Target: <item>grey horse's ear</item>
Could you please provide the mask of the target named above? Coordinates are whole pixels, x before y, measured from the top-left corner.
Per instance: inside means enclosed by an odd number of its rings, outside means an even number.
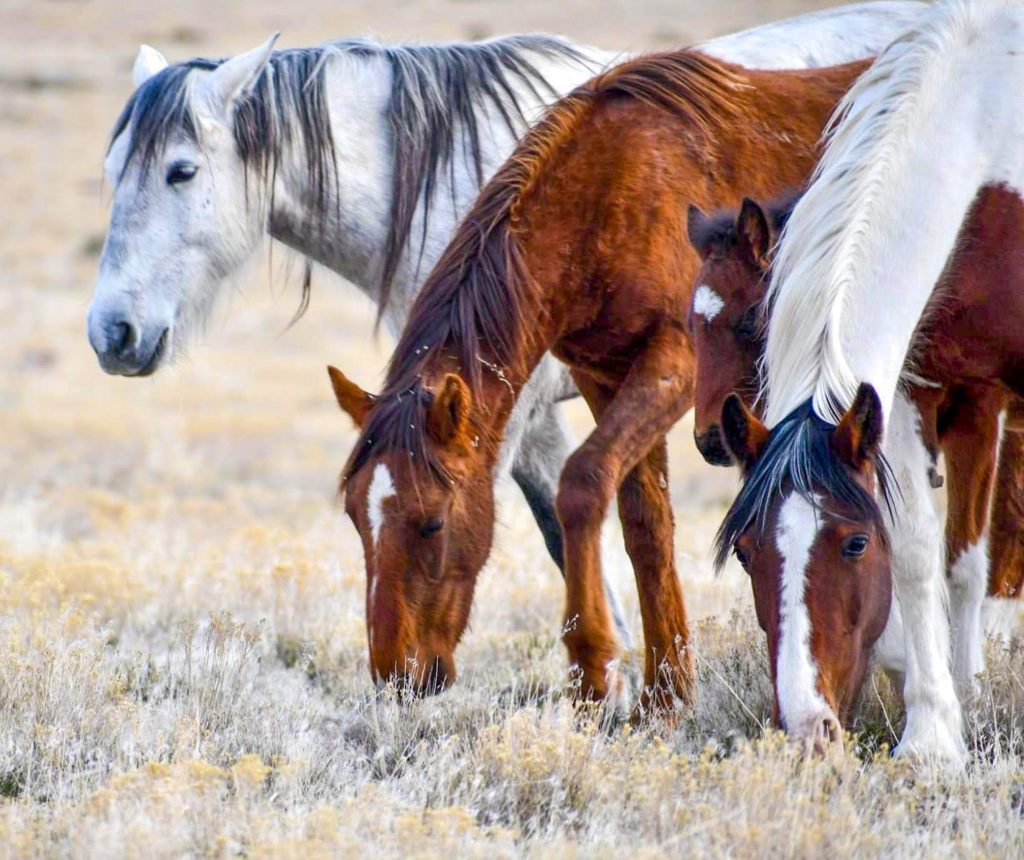
[[[276,33],[259,47],[231,58],[207,74],[201,81],[197,89],[197,95],[204,101],[206,106],[215,116],[224,114],[236,100],[247,95],[255,85],[270,59],[274,45],[280,34]]]
[[[141,44],[133,68],[133,85],[137,89],[148,80],[168,66],[168,62],[159,51],[146,44]]]

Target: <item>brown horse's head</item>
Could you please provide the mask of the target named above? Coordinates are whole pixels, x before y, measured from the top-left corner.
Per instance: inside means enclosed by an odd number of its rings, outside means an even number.
[[[809,405],[769,432],[735,394],[726,399],[721,418],[725,443],[744,471],[744,485],[718,535],[718,564],[732,551],[750,576],[759,624],[767,633],[777,716],[788,732],[818,751],[842,747],[841,727],[863,683],[871,649],[887,623],[891,598],[890,557],[885,530],[874,494],[877,483],[885,481],[885,465],[879,454],[883,411],[875,390],[865,384],[838,426],[828,425],[812,413]]]
[[[725,398],[733,391],[750,406],[757,394],[757,365],[763,346],[761,310],[766,288],[765,280],[771,249],[791,208],[791,202],[774,207],[767,212],[750,199],[745,199],[739,212],[727,212],[709,218],[691,204],[688,216],[688,238],[703,262],[696,279],[689,315],[689,322],[697,363],[695,390],[695,443],[706,461],[715,465],[729,465],[731,459],[723,441],[719,420]]]
[[[493,487],[484,449],[473,430],[471,393],[458,374],[445,374],[432,385],[419,384],[402,392],[374,398],[333,368],[328,368],[337,401],[363,431],[342,477],[346,509],[362,540],[367,573],[366,614],[371,676],[379,684],[393,679],[426,694],[439,692],[455,680],[454,652],[468,621],[476,580],[491,546],[494,516]]]

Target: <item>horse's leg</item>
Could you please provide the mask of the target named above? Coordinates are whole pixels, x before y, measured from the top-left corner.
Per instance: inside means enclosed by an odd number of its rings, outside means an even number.
[[[947,572],[950,588],[950,612],[953,635],[953,673],[961,693],[971,691],[976,675],[984,670],[981,614],[989,573],[989,524],[1001,423],[1002,397],[980,392],[976,397],[970,392],[964,401],[954,405],[951,420],[943,433],[941,444],[945,455],[948,475],[948,507],[946,529]]]
[[[542,533],[548,551],[564,577],[564,567],[562,535],[555,508],[555,500],[560,474],[572,449],[570,437],[559,407],[550,401],[537,403],[529,418],[513,460],[511,474],[524,496]],[[624,648],[630,648],[631,639],[621,604],[605,574],[603,580],[617,634]]]
[[[908,719],[896,754],[960,762],[964,755],[961,711],[949,665],[949,624],[945,604],[941,527],[929,476],[932,458],[922,438],[918,410],[899,395],[886,432],[886,452],[900,488],[897,504],[901,507],[890,525],[893,583],[901,609],[905,634],[906,670],[903,691]]]
[[[571,661],[580,669],[583,695],[604,698],[609,690],[610,665],[615,653],[608,625],[600,573],[600,528],[609,503],[625,477],[691,406],[692,374],[689,353],[676,337],[655,336],[649,339],[646,352],[635,360],[623,383],[614,391],[582,373],[573,375],[596,417],[598,426],[567,462],[560,481],[557,506],[565,541],[567,592],[566,629],[564,637]],[[670,662],[671,686],[684,694],[690,687],[680,648],[688,644],[682,596],[672,567],[665,571],[662,552],[636,570],[638,581],[648,582],[656,578],[661,586],[642,587],[640,595],[645,632],[656,631],[654,641],[647,641],[645,676],[650,683],[658,678],[658,659]],[[670,560],[672,543],[671,518],[656,512],[647,520],[630,513],[631,524],[658,533],[650,539],[667,548]],[[652,594],[657,594],[657,605],[648,605]],[[641,546],[635,534],[631,539],[635,548]]]
[[[1015,400],[1009,407],[1001,441],[991,519],[991,560],[988,587],[988,595],[995,598],[1018,599],[1024,586],[1024,403]]]
[[[673,539],[674,523],[668,488],[668,458],[666,442],[663,437],[629,473],[619,489],[619,515],[623,528],[626,548],[633,564],[639,593],[645,643],[645,671],[644,688],[636,713],[639,717],[651,711],[670,712],[676,702],[689,703],[693,694],[693,656],[688,647],[688,629],[684,603],[674,563]]]

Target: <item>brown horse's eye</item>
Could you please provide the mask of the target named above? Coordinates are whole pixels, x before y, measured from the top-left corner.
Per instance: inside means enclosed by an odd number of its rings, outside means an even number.
[[[841,550],[843,557],[851,559],[860,558],[866,551],[869,541],[868,535],[860,533],[852,535],[845,540]]]
[[[439,517],[435,517],[426,521],[420,528],[419,533],[422,538],[430,538],[440,533],[444,526],[444,520]]]
[[[744,570],[749,573],[749,559],[745,552],[737,545],[734,549],[734,555]]]

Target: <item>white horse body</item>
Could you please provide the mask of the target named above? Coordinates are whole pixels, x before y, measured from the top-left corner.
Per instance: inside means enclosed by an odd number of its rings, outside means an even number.
[[[925,474],[928,464],[915,409],[897,390],[914,335],[956,242],[965,215],[983,185],[1002,184],[1024,193],[1024,114],[1020,98],[1024,90],[1024,4],[1017,0],[953,0],[932,8],[919,26],[892,45],[848,93],[815,178],[793,212],[780,243],[768,299],[772,308],[765,357],[766,423],[772,428],[810,399],[815,413],[834,425],[853,401],[860,382],[869,382],[879,394],[887,428],[884,449],[900,483],[902,512],[892,527],[894,585],[903,615],[907,675],[904,693],[909,714],[899,750],[927,757],[958,760],[964,755],[960,710],[951,673],[940,528]],[[957,680],[966,688],[981,668],[980,613],[988,567],[986,538],[953,564],[952,590]]]

